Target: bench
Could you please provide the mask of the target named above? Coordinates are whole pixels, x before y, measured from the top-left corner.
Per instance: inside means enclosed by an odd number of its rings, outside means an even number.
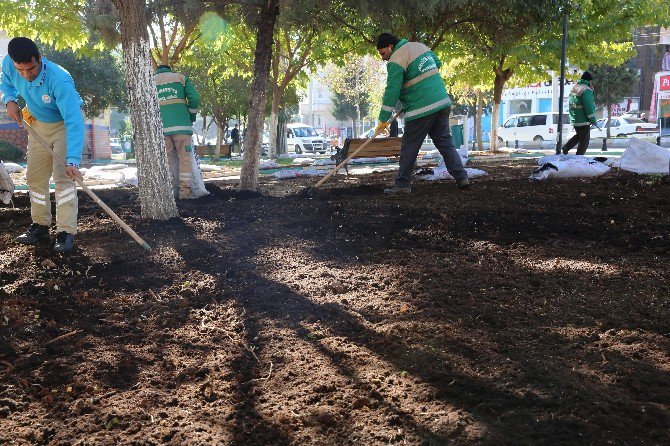
[[[402,138],[398,137],[379,137],[372,140],[360,151],[351,159],[362,158],[387,157],[399,157]],[[334,157],[337,166],[338,165],[367,141],[367,138],[347,138],[343,147],[338,149]]]
[[[215,145],[197,145],[195,147],[196,153],[199,158],[204,158],[202,157],[208,156],[212,157],[214,154]],[[220,157],[224,157],[231,158],[231,144],[222,144],[220,147]]]

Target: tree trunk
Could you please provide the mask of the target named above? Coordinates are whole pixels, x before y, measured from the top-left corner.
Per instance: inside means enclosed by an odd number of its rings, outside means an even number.
[[[279,115],[279,111],[281,99],[281,90],[275,85],[273,88],[273,94],[272,99],[269,129],[269,159],[275,159],[276,155],[279,151],[277,145],[277,140]]]
[[[139,188],[142,217],[151,219],[164,220],[178,216],[167,160],[155,80],[151,67],[150,47],[146,21],[145,0],[112,0],[119,13],[121,28],[121,40],[124,56],[125,80],[129,96],[132,126],[138,169]]]
[[[214,161],[216,161],[220,160],[221,154],[221,146],[223,143],[223,131],[221,126],[218,121],[217,123],[216,121],[217,128],[217,132],[216,145],[214,152],[214,156],[213,157]]]
[[[360,103],[359,103],[357,104],[356,105],[356,113],[357,111],[356,124],[357,128],[356,135],[358,135],[362,133],[363,131],[364,130],[360,128],[361,124],[361,120]]]
[[[263,125],[265,114],[266,96],[272,51],[274,27],[279,11],[279,0],[269,0],[259,16],[254,64],[254,76],[249,101],[249,111],[248,124],[243,144],[244,150],[240,181],[240,189],[256,191],[258,185],[259,169],[259,160],[261,149]]]
[[[502,68],[505,60],[501,61],[499,66],[494,69],[495,76],[494,83],[494,92],[491,128],[491,137],[490,146],[492,151],[497,150],[498,146],[498,137],[497,132],[499,117],[499,113],[502,93],[506,82],[511,76],[512,72],[509,68],[504,70]]]
[[[204,145],[206,141],[206,137],[207,129],[206,125],[207,119],[207,115],[204,113],[201,114],[202,118],[202,125],[200,133],[200,135],[197,135],[197,140],[199,145]]]
[[[483,92],[480,90],[476,90],[476,108],[475,127],[476,135],[475,139],[477,143],[477,147],[479,151],[483,151],[482,128],[483,102]]]
[[[607,121],[606,136],[609,140],[611,137],[611,105],[609,104],[606,105],[607,109]]]

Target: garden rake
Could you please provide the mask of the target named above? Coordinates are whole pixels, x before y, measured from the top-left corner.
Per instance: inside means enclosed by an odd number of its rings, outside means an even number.
[[[120,226],[139,244],[146,250],[150,251],[151,247],[131,228],[88,187],[84,183],[82,179],[75,177],[74,180],[93,200],[95,202],[102,207],[109,216]],[[53,149],[26,121],[22,120],[24,126],[30,134],[33,137],[51,154],[53,158],[64,165],[65,161],[62,157],[55,153]]]

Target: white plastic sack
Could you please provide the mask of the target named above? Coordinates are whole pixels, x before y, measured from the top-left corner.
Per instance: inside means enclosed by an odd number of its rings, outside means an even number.
[[[622,169],[640,174],[649,174],[653,173],[666,174],[669,172],[670,160],[670,151],[657,145],[634,138],[630,138],[629,146],[622,155],[618,163],[615,163],[613,167],[618,167]]]
[[[594,159],[583,155],[573,155],[567,154],[569,155],[557,154],[559,155],[553,154],[555,155],[547,155],[542,157],[538,159],[538,165],[541,166],[547,163],[553,163],[558,161],[581,160],[586,160],[591,161]]]
[[[445,167],[437,167],[433,169],[429,168],[425,168],[416,173],[415,177],[419,179],[424,180],[432,181],[446,179],[455,179],[449,173]],[[484,171],[479,169],[469,168],[465,169],[468,174],[469,179],[481,177],[489,175]]]
[[[202,163],[201,165],[200,163],[200,169],[202,172],[206,172],[219,171],[223,169],[221,166],[206,164]]]
[[[25,169],[24,167],[18,164],[9,162],[5,162],[4,165],[6,172],[11,173],[20,173],[24,171]]]
[[[441,169],[446,169],[446,164],[443,158],[439,153],[438,151],[438,155],[436,158],[438,161],[438,168]],[[462,165],[464,166],[467,164],[468,160],[468,156],[464,155],[460,152],[458,152],[461,159]]]
[[[136,167],[128,167],[120,171],[122,176],[116,184],[120,186],[131,186],[136,187],[138,186],[137,169]]]
[[[259,169],[269,169],[280,168],[280,166],[276,161],[272,160],[260,160],[259,165]]]
[[[422,155],[422,158],[426,160],[429,159],[436,159],[440,157],[439,151],[435,150],[429,150],[431,151],[421,152],[420,151],[420,155]]]
[[[83,175],[84,179],[89,181],[93,180],[100,181],[111,181],[116,183],[122,181],[123,181],[123,173],[119,170],[111,170],[111,171],[95,169],[91,168]]]
[[[206,189],[195,151],[193,149],[191,152],[192,173],[191,190],[191,195],[186,199],[193,199],[210,194]],[[172,151],[173,161],[171,164],[172,168],[171,172],[172,178],[173,192],[177,197],[179,185],[178,178],[178,159],[176,151]]]
[[[0,160],[0,201],[5,204],[11,203],[14,190],[14,184],[3,162]]]
[[[314,161],[316,161],[312,158],[304,157],[293,158],[293,164],[300,165],[313,165]]]
[[[530,179],[535,180],[544,180],[550,178],[567,178],[590,177],[597,177],[609,171],[610,167],[602,163],[586,157],[579,159],[558,160],[550,163],[545,163],[537,169],[530,175]]]
[[[93,166],[88,170],[99,171],[107,171],[120,170],[125,168],[128,166],[125,164],[109,164],[105,165],[101,165]]]
[[[280,179],[285,179],[301,177],[307,177],[324,176],[328,174],[328,171],[324,170],[314,169],[305,169],[303,170],[281,170],[274,173],[275,178]]]
[[[335,165],[335,160],[328,158],[319,158],[321,159],[316,159],[312,165],[314,166],[318,166]]]

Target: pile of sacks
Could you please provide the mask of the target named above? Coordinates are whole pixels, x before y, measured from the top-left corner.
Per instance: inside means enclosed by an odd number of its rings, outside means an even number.
[[[596,177],[608,172],[613,168],[617,168],[640,174],[668,174],[670,169],[670,150],[664,148],[657,145],[634,138],[630,138],[629,146],[624,152],[619,159],[613,158],[592,158],[581,155],[552,155],[543,157],[538,160],[539,167],[530,175],[530,179],[537,180],[544,180],[550,178]]]

